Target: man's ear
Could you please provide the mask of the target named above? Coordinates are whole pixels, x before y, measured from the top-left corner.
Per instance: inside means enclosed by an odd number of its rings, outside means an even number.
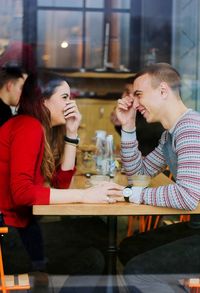
[[[9,93],[11,91],[13,84],[13,83],[10,79],[6,84],[6,89]]]
[[[160,92],[163,98],[166,98],[168,96],[169,88],[169,87],[166,82],[161,82],[159,88],[160,86]]]

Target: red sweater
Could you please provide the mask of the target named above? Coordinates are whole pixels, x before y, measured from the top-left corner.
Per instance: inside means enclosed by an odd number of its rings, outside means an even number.
[[[44,134],[42,126],[38,120],[32,117],[24,115],[20,115],[12,118],[0,128],[0,209],[4,216],[4,220],[6,225],[18,227],[27,227],[32,216],[32,206],[36,204],[38,205],[49,204],[50,194],[50,188],[44,186],[44,178],[41,173],[41,166],[44,149]],[[62,171],[59,167],[52,181],[52,185],[57,188],[68,188],[75,170]]]

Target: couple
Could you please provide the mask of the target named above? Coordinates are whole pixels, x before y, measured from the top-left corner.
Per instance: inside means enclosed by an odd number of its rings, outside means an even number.
[[[77,202],[101,202],[108,203],[108,194],[110,203],[114,202],[112,195],[118,195],[120,200],[127,190],[122,186],[112,183],[108,183],[103,186],[98,186],[83,190],[75,190],[67,189],[75,170],[75,156],[78,143],[77,132],[81,117],[75,102],[70,99],[70,87],[64,79],[51,73],[44,72],[28,76],[25,82],[19,104],[18,115],[10,119],[0,130],[0,170],[3,175],[0,180],[1,196],[0,208],[3,214],[5,224],[16,227],[20,230],[27,230],[37,224],[31,213],[31,205],[36,204],[43,204]],[[118,118],[122,125],[122,160],[128,177],[137,173],[154,176],[163,171],[168,164],[176,180],[176,184],[163,187],[139,189],[135,187],[131,188],[129,201],[139,203],[185,209],[195,209],[199,201],[200,188],[198,166],[200,126],[200,115],[185,106],[180,98],[180,77],[177,71],[169,65],[164,63],[160,63],[150,66],[136,75],[133,85],[133,93],[119,100],[116,111]],[[135,133],[135,119],[136,111],[140,111],[148,123],[159,121],[166,130],[161,137],[158,147],[143,159],[138,149],[138,145]],[[40,256],[32,257],[32,262],[40,263],[45,259],[42,252]],[[24,233],[25,242],[31,235]],[[27,246],[30,251],[30,240]],[[29,254],[33,256],[34,252]]]

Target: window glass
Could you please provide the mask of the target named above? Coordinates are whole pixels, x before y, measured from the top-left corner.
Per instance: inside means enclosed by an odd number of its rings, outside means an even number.
[[[104,0],[100,0],[96,1],[92,0],[86,0],[86,7],[93,8],[103,8],[104,6]]]
[[[81,12],[65,11],[38,11],[38,23],[37,27],[38,43],[37,51],[38,65],[43,67],[52,68],[80,68],[82,65],[82,18],[83,16]]]
[[[82,7],[83,5],[83,0],[38,0],[38,6],[42,6],[57,7]]]
[[[1,65],[11,60],[21,63],[22,61],[22,42],[23,38],[22,33],[23,11],[23,5],[22,0],[1,0],[0,17],[0,65]]]
[[[86,47],[86,68],[93,68],[102,67],[102,62],[103,52],[102,48],[103,44],[103,23],[104,17],[103,13],[95,12],[87,12],[86,15],[86,37],[85,41]]]
[[[124,67],[129,67],[129,50],[130,28],[130,15],[127,13],[112,13],[111,18],[110,42],[109,55],[109,59],[111,63],[112,63],[114,68],[118,69],[120,68],[124,69]]]
[[[125,9],[129,9],[130,7],[130,0],[111,0],[111,6],[112,8]]]

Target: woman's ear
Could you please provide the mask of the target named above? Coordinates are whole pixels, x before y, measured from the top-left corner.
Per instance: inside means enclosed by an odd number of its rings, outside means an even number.
[[[47,99],[43,99],[43,103],[47,108],[48,102],[48,100]]]

